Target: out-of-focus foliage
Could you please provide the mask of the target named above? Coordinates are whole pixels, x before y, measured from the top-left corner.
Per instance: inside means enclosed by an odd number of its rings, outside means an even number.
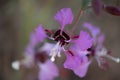
[[[81,7],[82,9],[86,9],[87,7],[91,5],[91,0],[81,0]]]

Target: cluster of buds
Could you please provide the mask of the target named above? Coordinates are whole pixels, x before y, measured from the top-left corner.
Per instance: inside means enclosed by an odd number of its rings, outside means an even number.
[[[96,15],[100,15],[103,10],[109,14],[116,16],[120,16],[120,8],[118,6],[114,5],[107,5],[102,2],[102,0],[92,0],[91,5],[93,10]],[[118,1],[117,3],[119,3],[119,0]]]
[[[118,63],[120,62],[120,60],[119,58],[115,58],[108,54],[109,51],[103,46],[103,42],[105,38],[104,34],[102,33],[98,27],[94,27],[92,24],[85,22],[83,25],[85,29],[89,29],[87,30],[81,30],[79,34],[78,35],[74,35],[73,30],[71,30],[68,32],[64,29],[66,25],[71,24],[72,24],[73,19],[74,17],[71,8],[64,8],[57,12],[57,13],[54,17],[55,20],[60,24],[60,28],[58,30],[54,31],[53,31],[49,29],[44,29],[42,24],[41,24],[32,32],[30,36],[30,40],[24,52],[25,59],[24,57],[24,59],[20,61],[16,61],[12,63],[12,67],[15,69],[19,69],[21,65],[28,67],[28,68],[34,66],[36,62],[37,63],[40,69],[39,74],[39,79],[42,80],[52,80],[59,75],[59,72],[57,67],[54,63],[56,57],[61,57],[61,53],[63,53],[66,57],[66,59],[64,63],[64,68],[66,68],[72,70],[76,75],[80,77],[84,77],[86,74],[89,66],[94,58],[96,59],[100,68],[105,68],[107,63],[105,59],[105,57],[106,57]],[[47,42],[47,40],[51,40],[52,42],[50,43]],[[90,30],[89,31],[89,32],[86,31]],[[53,41],[55,43],[52,43]],[[71,28],[74,29],[76,28]]]

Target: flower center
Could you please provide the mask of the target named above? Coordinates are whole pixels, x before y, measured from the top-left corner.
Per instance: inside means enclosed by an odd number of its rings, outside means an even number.
[[[51,56],[51,61],[55,61],[55,57],[57,56],[60,57],[61,56],[60,53],[61,49],[60,42],[59,42],[51,49],[50,54],[52,57]]]
[[[58,30],[54,33],[53,37],[55,41],[60,42],[61,47],[62,46],[68,44],[69,44],[70,40],[70,38],[68,34],[66,34],[63,30],[61,34],[61,30]]]

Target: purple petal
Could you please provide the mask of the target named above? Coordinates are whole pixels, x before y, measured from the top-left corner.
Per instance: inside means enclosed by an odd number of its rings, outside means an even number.
[[[60,23],[61,25],[61,30],[63,30],[65,25],[67,24],[71,24],[73,20],[73,14],[71,8],[64,8],[59,11],[57,13],[54,17],[54,19]]]
[[[81,50],[85,50],[91,47],[93,43],[93,40],[87,32],[83,31],[81,31],[80,34],[79,38],[77,38],[79,39],[75,41],[75,44],[78,45]]]
[[[52,43],[45,43],[43,46],[43,48],[42,46],[40,50],[42,51],[46,51],[49,56],[50,54],[51,49],[56,45]]]
[[[74,54],[74,55],[69,54],[71,53],[66,53],[66,61],[64,63],[64,67],[70,69],[75,69],[77,66],[78,68],[78,66],[80,63],[80,58]]]
[[[44,29],[43,28],[42,24],[40,24],[35,30],[36,36],[39,42],[41,42],[45,39],[44,38],[48,37],[47,36]]]
[[[103,34],[101,34],[98,38],[98,42],[99,44],[103,44],[103,43],[105,39],[105,35]]]
[[[75,53],[71,55],[72,54],[66,53],[66,60],[64,64],[64,67],[69,69],[73,70],[74,73],[80,77],[84,77],[86,75],[88,68],[88,67],[90,63],[90,60],[89,62],[87,56],[82,54],[83,55],[78,56],[80,55],[75,54]],[[79,54],[79,49],[78,52]]]
[[[79,44],[75,44],[69,47],[71,48],[68,50],[70,50],[76,55],[80,57],[86,56],[86,55],[90,53],[86,50],[81,50],[79,46],[77,45]]]
[[[99,33],[100,35],[100,29],[94,26],[90,23],[89,22],[85,22],[84,24],[83,22],[83,26],[89,30],[94,38],[96,38]]]
[[[34,52],[34,47],[31,45],[29,43],[25,49],[25,54],[33,55],[35,51]]]
[[[75,69],[73,70],[75,74],[79,76],[80,77],[84,77],[86,75],[90,62],[91,61],[83,63]]]
[[[30,68],[34,66],[34,51],[32,47],[31,46],[27,46],[27,47],[24,53],[24,58],[21,62],[21,65],[26,66],[24,67]]]
[[[98,50],[102,48],[103,47],[103,43],[105,39],[105,35],[104,34],[100,34],[102,35],[98,36],[98,40],[97,47]]]
[[[48,60],[43,64],[39,64],[40,69],[39,74],[39,80],[52,80],[56,77],[58,76],[58,69],[54,63],[53,63],[49,60]]]
[[[30,38],[30,42],[28,43],[32,46],[35,46],[38,42],[38,40],[35,33],[31,33]]]

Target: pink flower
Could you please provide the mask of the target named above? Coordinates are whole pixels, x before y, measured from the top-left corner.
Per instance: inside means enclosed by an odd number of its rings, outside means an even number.
[[[104,47],[103,43],[105,39],[105,37],[103,33],[102,34],[99,28],[92,25],[91,23],[85,22],[83,25],[84,27],[90,31],[93,37],[94,41],[93,40],[94,45],[90,48],[90,55],[96,59],[100,68],[105,69],[108,67],[108,64],[105,58],[105,57],[110,59],[118,63],[120,62],[120,58],[116,58],[110,55],[108,50]]]
[[[29,45],[34,46],[38,43],[38,40],[35,32],[32,32],[30,35]]]
[[[78,68],[78,66],[81,62],[80,61],[80,57],[75,54],[71,52],[66,52],[65,55],[66,55],[66,59],[64,63],[64,67],[69,69],[73,69],[72,70],[76,68],[77,66]]]
[[[104,46],[103,43],[105,39],[105,35],[103,34],[102,34],[98,36],[97,43],[97,47],[95,48],[100,49]]]
[[[66,52],[66,60],[64,64],[64,67],[69,69],[73,70],[74,73],[80,77],[84,77],[86,75],[88,68],[89,65],[91,61],[88,60],[87,54],[89,54],[89,51],[88,53],[87,49],[92,47],[93,41],[93,40],[90,36],[86,31],[81,31],[78,39],[74,41],[73,42],[73,46],[72,44],[68,52]]]
[[[97,35],[100,34],[100,29],[99,28],[94,26],[90,23],[88,22],[84,22],[86,23],[83,23],[84,28],[88,29],[92,35],[92,37],[96,40]]]
[[[64,63],[64,67],[69,69],[73,70],[73,71],[76,75],[80,77],[84,77],[86,74],[87,73],[88,67],[90,63],[90,60],[89,62],[87,57],[88,56],[86,56],[89,52],[85,50],[86,51],[83,51],[80,49],[81,48],[76,45],[72,46],[71,45],[70,51],[66,52],[66,61]]]
[[[34,54],[34,48],[36,48],[36,46],[42,42],[47,36],[44,29],[43,28],[41,23],[35,30],[35,32],[32,32],[30,35],[30,39],[25,51],[25,53]]]
[[[64,8],[59,11],[57,13],[54,17],[54,19],[60,23],[61,27],[61,29],[56,31],[53,35],[51,39],[55,41],[57,41],[56,45],[52,48],[50,52],[51,60],[54,61],[55,61],[55,57],[57,56],[60,57],[61,55],[60,56],[61,50],[64,51],[64,49],[65,51],[64,46],[70,42],[70,38],[68,34],[64,33],[66,32],[64,31],[63,30],[65,26],[65,25],[70,24],[72,23],[73,17],[72,10],[69,8]]]
[[[93,40],[90,36],[86,31],[80,31],[80,33],[79,37],[75,42],[76,46],[77,44],[81,50],[85,50],[91,47],[93,43]]]
[[[65,51],[64,46],[68,44],[69,44],[69,43],[71,40],[68,34],[66,34],[63,30],[61,33],[61,30],[57,30],[53,35],[52,40],[57,41],[57,42],[53,48],[52,48],[50,52],[51,60],[54,61],[55,61],[55,58],[56,56],[61,57],[61,51]]]
[[[47,36],[45,30],[43,28],[42,24],[38,24],[40,25],[35,29],[35,33],[36,37],[40,43],[41,42],[45,39],[44,38],[48,37]]]
[[[52,80],[56,77],[57,77],[59,72],[58,69],[54,63],[49,60],[48,60],[44,63],[39,63],[39,69],[40,67],[39,76],[39,80]]]
[[[88,61],[88,59],[85,55],[82,60],[84,61],[78,66],[78,67],[73,70],[75,74],[79,76],[80,77],[84,77],[86,74],[88,70],[89,64],[90,66],[91,61]]]
[[[57,13],[54,17],[54,19],[60,23],[61,25],[61,31],[63,31],[63,30],[65,26],[65,25],[70,24],[72,23],[73,19],[73,14],[71,9],[69,8],[64,8],[59,11]]]
[[[57,67],[52,61],[48,59],[49,53],[51,49],[54,45],[55,44],[47,43],[45,44],[40,48],[37,50],[34,49],[36,48],[29,46],[28,45],[24,55],[25,58],[23,60],[19,61],[17,61],[13,62],[12,67],[13,65],[13,68],[18,70],[19,69],[21,65],[27,68],[30,68],[35,66],[34,62],[35,63],[37,63],[38,64],[40,69],[39,70],[39,75],[38,73],[39,77],[38,75],[39,80],[52,80],[59,75],[59,72]]]

